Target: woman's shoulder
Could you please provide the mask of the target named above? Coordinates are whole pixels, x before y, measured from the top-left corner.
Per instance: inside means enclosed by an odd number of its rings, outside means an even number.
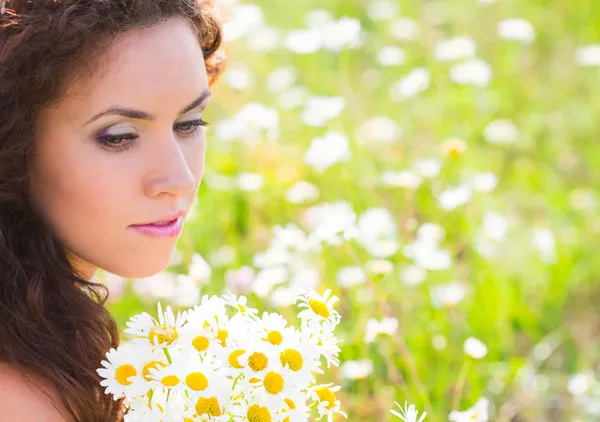
[[[0,362],[0,414],[3,420],[9,421],[30,422],[69,422],[57,391],[47,382],[29,371],[23,370],[7,363]]]

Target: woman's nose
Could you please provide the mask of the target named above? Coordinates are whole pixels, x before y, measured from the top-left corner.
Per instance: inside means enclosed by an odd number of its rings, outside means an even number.
[[[196,185],[196,180],[185,153],[179,141],[172,136],[168,141],[161,143],[162,147],[152,152],[152,169],[146,183],[145,190],[146,195],[150,197],[155,197],[161,194],[169,194],[178,197],[187,197],[192,193]]]

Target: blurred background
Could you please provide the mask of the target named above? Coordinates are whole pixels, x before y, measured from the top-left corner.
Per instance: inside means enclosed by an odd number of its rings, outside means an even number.
[[[111,290],[109,307],[123,328],[128,318],[143,310],[155,315],[157,300],[182,310],[196,304],[202,295],[230,291],[248,296],[251,306],[295,317],[294,296],[304,288],[331,289],[340,299],[342,364],[326,380],[341,385],[340,399],[350,421],[391,421],[393,402],[405,400],[428,412],[427,421],[446,421],[451,410],[465,410],[487,398],[490,421],[600,421],[600,227],[600,0],[263,0],[251,2],[215,0],[224,25],[229,66],[216,85],[204,119],[210,122],[205,176],[192,214],[189,218],[170,266],[162,273],[148,279],[126,280],[107,273],[98,274]],[[484,412],[468,421],[487,421]]]

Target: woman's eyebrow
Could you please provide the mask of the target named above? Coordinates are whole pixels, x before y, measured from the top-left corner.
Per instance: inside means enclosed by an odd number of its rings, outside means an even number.
[[[119,115],[133,119],[150,120],[154,120],[155,116],[150,113],[134,109],[117,107],[111,107],[111,108],[100,113],[94,116],[86,122],[83,126],[87,125],[98,119],[107,115]],[[211,92],[208,90],[204,90],[200,96],[182,110],[181,110],[179,114],[183,114],[195,108],[211,96]]]

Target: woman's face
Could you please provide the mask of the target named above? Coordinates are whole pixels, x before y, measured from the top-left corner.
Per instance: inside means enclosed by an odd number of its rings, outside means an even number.
[[[50,225],[65,248],[76,269],[84,276],[91,277],[97,268],[125,277],[140,278],[151,276],[167,267],[179,237],[153,237],[134,230],[131,225],[156,221],[181,211],[187,213],[192,205],[202,178],[205,153],[205,134],[201,117],[208,100],[209,90],[203,55],[197,39],[185,20],[173,19],[160,25],[128,32],[117,39],[100,59],[101,71],[88,80],[73,82],[64,98],[57,106],[43,110],[37,123],[36,145],[37,151],[30,172],[30,197],[33,205]]]

